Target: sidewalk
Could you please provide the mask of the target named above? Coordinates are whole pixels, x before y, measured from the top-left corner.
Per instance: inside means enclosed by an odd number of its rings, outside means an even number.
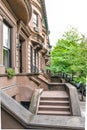
[[[78,92],[78,96],[80,101],[80,106],[82,117],[86,117],[86,97],[85,95],[82,102],[81,99],[81,94],[82,93]]]

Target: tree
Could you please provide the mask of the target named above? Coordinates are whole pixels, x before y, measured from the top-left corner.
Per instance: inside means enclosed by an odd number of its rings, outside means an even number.
[[[51,54],[51,66],[47,68],[50,70],[55,74],[56,73],[65,73],[69,75],[73,74],[73,78],[75,82],[80,82],[80,81],[84,84],[86,82],[87,66],[87,41],[86,37],[78,32],[76,28],[71,27],[68,31],[64,33],[61,39],[59,39],[56,45],[52,51]]]

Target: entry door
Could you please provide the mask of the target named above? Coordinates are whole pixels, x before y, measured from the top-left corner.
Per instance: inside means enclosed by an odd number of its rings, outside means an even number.
[[[33,71],[33,49],[31,45],[30,50],[30,56],[31,54],[30,62],[31,74]]]
[[[36,62],[36,50],[34,50],[34,73],[38,72],[37,71]]]
[[[19,46],[20,44],[19,53],[19,59],[20,65],[19,70],[21,74],[22,72],[22,41],[20,39],[19,43],[20,42]]]

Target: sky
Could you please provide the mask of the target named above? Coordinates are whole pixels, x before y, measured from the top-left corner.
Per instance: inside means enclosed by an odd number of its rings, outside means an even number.
[[[61,38],[62,34],[71,26],[72,26],[78,29],[78,31],[87,36],[87,0],[45,0],[47,15],[48,19],[48,23],[50,32],[49,39],[50,37],[50,44],[53,46],[55,46],[58,39]]]

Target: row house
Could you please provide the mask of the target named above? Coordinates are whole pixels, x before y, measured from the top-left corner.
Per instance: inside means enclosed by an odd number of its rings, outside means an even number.
[[[34,81],[30,79],[29,75],[33,75],[33,77],[38,74],[42,74],[46,72],[46,66],[49,65],[49,56],[51,47],[49,41],[49,32],[47,18],[46,10],[45,5],[45,1],[43,0],[0,0],[0,89],[4,91],[12,97],[16,99],[17,101],[21,102],[25,101],[26,102],[31,100],[31,97],[34,90],[38,86],[34,78]],[[8,68],[12,68],[15,72],[15,76],[11,79],[8,78],[7,71]],[[43,87],[45,87],[44,84]]]
[[[14,69],[16,74],[21,73],[36,73],[45,72],[46,65],[49,59],[50,47],[49,39],[48,34],[49,33],[47,19],[45,4],[44,0],[1,0],[0,3],[0,74],[5,74],[7,68],[12,68]]]
[[[74,126],[66,125],[66,129],[72,127],[73,130],[76,126],[76,129],[82,128],[80,130],[84,129],[84,124],[81,124],[81,121],[84,122],[84,118],[80,118],[81,114],[79,104],[78,98],[76,93],[76,89],[74,89],[72,85],[66,84],[65,85],[63,80],[58,79],[60,78],[51,77],[51,75],[47,75],[46,70],[46,66],[48,66],[50,62],[50,53],[51,47],[49,41],[49,31],[46,11],[45,4],[45,0],[0,0],[0,96],[1,102],[0,107],[1,125],[1,129],[36,129],[38,130],[46,128],[49,129],[60,129],[60,122],[63,120],[64,116],[66,121],[68,116],[70,116],[68,120],[74,121],[74,117],[79,121],[78,125]],[[7,73],[8,68],[11,68],[15,71],[15,75],[11,78],[8,77],[8,71]],[[63,83],[54,83],[57,82],[63,82]],[[65,126],[65,121],[64,124],[61,128]],[[77,128],[80,124],[82,125]],[[53,114],[53,119],[52,117]]]

